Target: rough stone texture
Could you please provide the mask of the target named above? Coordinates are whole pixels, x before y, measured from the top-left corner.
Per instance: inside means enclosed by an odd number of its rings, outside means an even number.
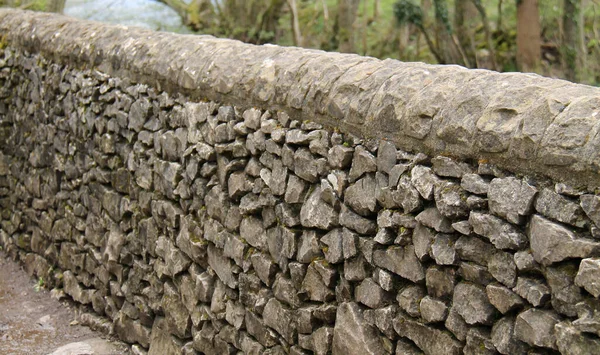
[[[392,352],[386,350],[382,341],[377,333],[376,328],[365,322],[360,307],[355,303],[342,303],[338,308],[336,316],[336,323],[334,329],[332,352],[336,354],[388,354]]]
[[[506,178],[496,178],[491,181],[488,192],[489,208],[492,213],[506,219],[510,222],[516,224],[522,224],[525,216],[532,212],[534,199],[537,193],[537,189],[526,182],[513,177]]]
[[[397,333],[411,340],[427,355],[442,354],[461,354],[462,350],[462,345],[449,334],[440,330],[426,326],[401,314],[394,320],[394,328]]]
[[[596,298],[600,297],[600,258],[588,258],[581,261],[577,275],[575,279],[575,285],[582,287]]]
[[[453,307],[464,319],[469,324],[492,324],[495,313],[495,308],[490,303],[488,299],[484,288],[480,286],[469,283],[461,282],[456,287],[454,291],[453,302]]]
[[[561,320],[554,312],[532,308],[519,314],[516,319],[514,332],[518,339],[531,345],[553,349],[557,350],[556,342],[556,338],[554,334],[554,326]]]
[[[552,349],[567,353],[590,353],[600,333],[598,274],[600,202],[594,191],[599,185],[596,89],[522,74],[501,74],[271,46],[258,47],[205,36],[188,37],[79,21],[58,16],[2,9],[0,13],[0,140],[0,245],[12,259],[20,260],[31,274],[98,313],[98,318],[141,353],[271,354],[382,353],[471,354],[541,352]]]
[[[600,243],[584,238],[578,238],[576,234],[571,230],[559,224],[550,221],[535,214],[532,218],[529,228],[529,235],[533,257],[539,263],[543,265],[547,265],[567,259],[577,257],[582,258],[600,255]]]

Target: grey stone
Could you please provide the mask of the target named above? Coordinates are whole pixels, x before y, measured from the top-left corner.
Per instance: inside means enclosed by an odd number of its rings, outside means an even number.
[[[552,311],[533,308],[519,314],[516,319],[514,333],[518,339],[530,345],[558,350],[556,343],[556,339],[554,329],[555,325],[560,322],[560,318]]]
[[[600,336],[600,306],[596,300],[591,298],[588,298],[583,301],[576,304],[577,318],[573,323],[573,324],[578,330],[583,332],[590,333]]]
[[[416,220],[423,225],[434,229],[438,232],[443,233],[450,233],[454,232],[454,228],[452,226],[452,222],[447,218],[440,213],[438,209],[434,207],[431,207],[426,209],[420,213],[416,216]]]
[[[475,233],[488,238],[496,248],[503,249],[520,250],[527,246],[528,238],[514,226],[505,222],[499,218],[486,214],[475,212],[471,212],[469,216],[469,221]]]
[[[416,257],[414,247],[410,245],[405,247],[392,246],[384,250],[377,250],[373,252],[373,261],[375,265],[383,268],[414,282],[419,282],[425,280],[425,273],[422,265]]]
[[[480,196],[475,195],[471,195],[467,197],[466,203],[469,209],[474,210],[483,210],[487,211],[488,207],[488,199]]]
[[[405,213],[410,213],[414,212],[418,210],[422,207],[422,202],[421,197],[419,193],[413,185],[408,176],[402,176],[399,180],[396,191],[393,197],[394,201],[399,205],[401,205]]]
[[[502,354],[507,355],[526,355],[527,346],[516,338],[514,332],[515,322],[515,318],[511,316],[506,316],[497,321],[492,328],[491,333],[491,339],[497,351]]]
[[[462,175],[461,183],[461,187],[467,191],[476,194],[483,195],[487,195],[489,187],[489,182],[484,179],[484,178],[477,174],[469,174],[471,173]]]
[[[394,288],[395,282],[395,278],[394,276],[391,272],[378,268],[373,272],[373,280],[382,288],[387,291],[392,291]]]
[[[173,284],[168,282],[164,284],[164,292],[162,300],[162,307],[165,312],[165,317],[167,324],[167,328],[169,332],[181,338],[185,338],[191,335],[191,320],[187,310],[181,301],[180,294]]]
[[[368,235],[376,233],[377,226],[376,222],[370,219],[360,216],[344,205],[342,205],[341,210],[339,216],[339,224],[360,234],[364,235]]]
[[[246,311],[245,323],[248,334],[252,335],[260,344],[266,347],[271,347],[277,344],[277,334],[272,330],[265,326],[263,319],[262,319],[251,311]],[[242,347],[243,345],[243,339],[242,341]]]
[[[587,216],[593,221],[596,226],[600,226],[600,196],[589,194],[585,194],[580,197],[580,204],[584,211]]]
[[[585,258],[600,255],[600,243],[590,240],[582,238],[577,238],[574,232],[559,224],[550,221],[535,214],[532,218],[528,229],[532,252],[534,259],[539,263],[546,266],[569,258]]]
[[[439,178],[432,172],[431,168],[419,165],[417,165],[412,168],[411,173],[411,181],[414,186],[423,198],[427,200],[432,200],[435,186],[439,182]]]
[[[358,240],[358,235],[347,228],[343,228],[341,236],[342,238],[342,243],[343,255],[344,259],[348,259],[353,257],[358,254],[358,246],[357,248]]]
[[[281,274],[278,274],[275,282],[273,285],[274,294],[275,298],[291,307],[292,309],[296,309],[300,307],[301,302],[297,294],[297,290],[294,282]]]
[[[333,207],[324,202],[321,198],[321,189],[318,185],[305,202],[302,207],[300,214],[301,222],[304,227],[313,227],[321,229],[328,230],[338,225],[339,218],[338,214]]]
[[[342,303],[337,309],[332,348],[333,354],[388,354],[392,351],[386,351],[383,343],[378,334],[378,331],[372,326],[366,323],[363,317],[360,307],[355,303]]]
[[[433,298],[429,296],[425,296],[420,303],[420,311],[422,319],[426,323],[432,323],[441,322],[445,321],[448,313],[448,308],[445,303],[439,300]]]
[[[469,164],[462,162],[456,161],[450,158],[442,156],[438,156],[430,160],[432,161],[433,167],[434,172],[438,175],[447,177],[460,178],[464,175],[473,172],[473,168]]]
[[[245,354],[259,355],[264,353],[264,347],[260,343],[256,341],[245,332],[242,332],[240,336],[240,350]]]
[[[488,272],[487,267],[471,262],[460,262],[458,271],[458,275],[465,280],[486,286],[488,284],[495,281],[494,280],[493,276]]]
[[[317,232],[313,230],[304,230],[300,238],[298,243],[297,260],[303,263],[309,263],[318,257],[322,256],[322,252],[319,243]]]
[[[380,228],[377,233],[374,239],[376,243],[384,245],[388,245],[393,244],[396,237],[395,233],[393,233],[390,229],[386,228]]]
[[[473,231],[472,227],[468,221],[460,221],[458,222],[452,223],[451,226],[454,230],[464,235],[470,235]]]
[[[466,338],[469,326],[464,320],[460,314],[452,307],[450,309],[444,325],[457,339],[464,342]]]
[[[352,160],[352,165],[348,177],[349,181],[353,182],[357,180],[366,173],[373,172],[377,171],[377,164],[376,159],[370,152],[366,150],[363,146],[359,145],[355,149]]]
[[[273,284],[275,275],[277,270],[277,266],[273,261],[268,255],[263,253],[258,252],[253,254],[252,254],[250,258],[252,265],[262,282],[269,287]]]
[[[376,198],[376,182],[372,174],[369,174],[352,184],[346,189],[344,201],[353,211],[363,216],[368,216],[375,212],[377,207]]]
[[[354,154],[354,148],[346,147],[342,145],[335,145],[329,149],[328,154],[328,162],[330,167],[334,169],[344,169],[349,166],[352,162],[353,152]]]
[[[494,246],[478,237],[462,236],[455,242],[455,248],[459,257],[461,260],[472,261],[482,265],[486,266],[491,257],[495,252]]]
[[[524,277],[518,277],[516,286],[512,290],[525,299],[535,307],[542,306],[551,299],[550,289],[540,280],[534,278]]]
[[[514,254],[514,260],[518,270],[521,271],[540,271],[540,266],[535,260],[530,250],[522,250],[524,251],[519,251]]]
[[[420,317],[420,303],[422,298],[426,296],[426,293],[423,287],[418,285],[408,285],[399,292],[397,296],[397,301],[401,309],[408,314],[413,317]]]
[[[491,304],[503,314],[505,314],[515,309],[520,308],[524,306],[524,302],[522,298],[511,290],[499,284],[490,284],[486,286],[486,293]]]
[[[433,242],[435,237],[435,233],[430,229],[426,227],[421,224],[417,224],[417,225],[413,232],[413,242],[415,254],[420,261],[426,261],[430,258],[431,245]]]
[[[209,245],[208,250],[208,262],[221,280],[230,288],[234,288],[237,286],[237,282],[236,278],[233,274],[232,264],[230,259],[223,256],[222,250],[211,245]]]
[[[467,195],[463,189],[457,184],[451,182],[443,181],[436,184],[434,192],[436,206],[441,214],[446,217],[453,219],[465,217],[469,214],[469,208],[466,203]]]
[[[431,255],[432,257],[438,265],[454,265],[458,264],[458,255],[455,248],[455,244],[458,238],[455,236],[446,234],[438,233],[435,237],[434,241],[431,247]]]
[[[167,329],[167,321],[163,318],[157,318],[152,327],[150,343],[148,355],[158,355],[163,354],[176,353],[180,352],[182,346],[181,341],[174,337],[170,335]]]
[[[478,324],[491,325],[497,310],[489,303],[485,290],[482,286],[464,282],[460,282],[455,288],[453,298],[453,307],[464,319],[469,324]]]
[[[324,281],[315,264],[320,261],[315,261],[310,264],[308,268],[304,279],[302,283],[301,293],[306,295],[310,300],[320,302],[326,302],[332,300],[335,296],[334,292],[330,289]]]
[[[231,300],[227,300],[225,318],[228,323],[232,325],[235,329],[239,331],[244,324],[245,314],[245,309],[243,304],[235,302]]]
[[[582,287],[597,299],[600,295],[600,258],[588,258],[582,260],[579,267],[575,281],[575,285]]]
[[[358,285],[355,290],[355,295],[356,301],[361,303],[371,308],[380,308],[385,306],[390,303],[391,299],[390,295],[377,284],[371,278],[367,278]]]
[[[394,321],[394,328],[398,334],[411,340],[427,355],[442,354],[457,355],[462,353],[462,344],[456,340],[449,334],[440,330],[426,326],[403,315],[399,314]]]
[[[259,110],[255,108],[251,108],[251,109],[246,110],[242,115],[244,122],[246,126],[247,127],[254,130],[258,130],[260,128],[262,112]]]
[[[349,281],[361,281],[365,279],[368,275],[368,265],[366,261],[363,256],[360,255],[356,257],[346,260],[344,264],[344,277]]]
[[[300,148],[294,152],[294,171],[297,176],[307,181],[312,183],[317,182],[319,177],[321,168],[320,166],[319,159],[317,159],[311,154],[309,150],[304,148]]]
[[[504,252],[499,252],[492,254],[488,262],[488,269],[494,278],[508,287],[511,288],[515,286],[517,275],[517,271],[516,266],[514,262],[514,258],[512,254]]]
[[[289,177],[287,186],[284,198],[286,203],[303,203],[306,193],[306,183],[301,179],[292,174]]]
[[[569,322],[560,322],[555,325],[555,330],[557,347],[561,354],[576,355],[594,354],[600,350],[600,341],[599,339],[586,336],[580,332]]]
[[[379,147],[377,153],[377,170],[388,174],[395,165],[396,161],[397,151],[395,145],[389,141],[381,140],[379,143]]]
[[[297,335],[296,324],[296,319],[295,312],[287,309],[276,299],[270,299],[265,306],[263,313],[263,318],[266,325],[274,329],[285,339],[288,344],[295,344]]]
[[[267,250],[267,235],[262,223],[258,218],[252,217],[245,217],[240,224],[240,237],[254,247],[261,250]]]
[[[491,181],[488,192],[489,208],[492,213],[506,219],[510,222],[516,224],[520,224],[524,222],[523,217],[531,213],[532,211],[534,199],[537,193],[537,189],[522,180],[512,177],[505,178],[496,178]]]
[[[578,203],[573,202],[566,198],[547,188],[544,188],[538,195],[535,202],[535,209],[541,214],[549,218],[578,227],[584,227],[586,223],[585,215],[582,209]]]
[[[456,281],[456,273],[454,269],[450,268],[444,268],[436,265],[428,267],[426,274],[426,285],[429,295],[438,298],[450,298],[452,295]]]
[[[325,235],[321,238],[321,242],[328,246],[324,250],[325,257],[328,262],[332,264],[341,263],[344,259],[342,244],[342,240],[343,228],[336,228]]]
[[[391,170],[389,174],[389,186],[393,187],[397,186],[400,179],[402,175],[412,167],[410,164],[396,164]]]
[[[488,354],[493,355],[497,354],[496,348],[492,342],[490,335],[490,333],[487,329],[479,327],[481,328],[472,328],[468,330],[466,338],[466,345],[463,349],[464,355],[486,355]]]
[[[411,342],[407,340],[401,339],[399,339],[396,343],[396,355],[422,355],[423,353],[422,351]]]
[[[576,285],[575,281],[578,268],[577,262],[571,262],[567,263],[562,263],[556,266],[545,267],[544,275],[551,291],[551,299],[552,307],[558,312],[570,317],[575,317],[577,313],[576,305],[584,299],[581,288]]]

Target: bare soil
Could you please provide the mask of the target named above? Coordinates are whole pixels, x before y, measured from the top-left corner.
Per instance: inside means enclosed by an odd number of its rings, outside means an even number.
[[[9,259],[5,253],[0,252],[0,354],[11,355],[43,355],[47,354],[58,355],[113,355],[130,354],[129,349],[125,344],[104,338],[101,334],[79,324],[76,320],[76,308],[67,301],[59,301],[51,296],[48,290],[36,288],[36,284],[18,264]]]

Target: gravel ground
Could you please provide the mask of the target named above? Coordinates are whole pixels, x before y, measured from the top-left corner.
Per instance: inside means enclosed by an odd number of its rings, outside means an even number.
[[[102,335],[77,323],[75,308],[66,301],[57,301],[46,289],[36,290],[36,284],[18,264],[10,260],[4,253],[0,252],[0,354],[9,355],[43,355],[47,354],[58,355],[118,355],[130,353],[127,346],[121,343],[110,340],[103,339]]]

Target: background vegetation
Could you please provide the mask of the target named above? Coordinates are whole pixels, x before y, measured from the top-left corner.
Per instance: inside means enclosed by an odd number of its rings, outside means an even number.
[[[483,68],[501,71],[530,71],[549,76],[596,85],[600,82],[600,35],[599,28],[600,0],[146,0],[150,2],[160,3],[172,9],[172,16],[179,17],[186,31],[237,39],[254,44],[272,43],[317,48],[330,51],[352,52],[380,58],[393,58],[405,61],[422,61],[432,63],[457,64],[472,68]],[[0,5],[18,6],[32,9],[62,12],[66,0],[0,0]],[[108,0],[88,0],[87,3],[100,2]]]

